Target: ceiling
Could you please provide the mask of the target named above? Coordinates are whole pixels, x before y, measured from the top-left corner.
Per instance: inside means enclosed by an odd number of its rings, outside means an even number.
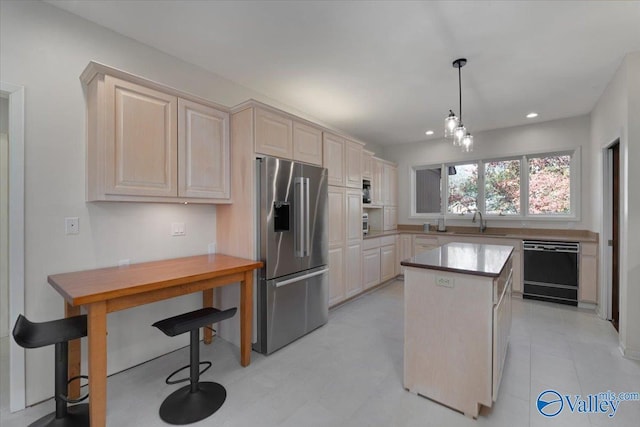
[[[50,0],[52,4],[212,72],[290,106],[363,141],[383,145],[442,138],[443,121],[450,108],[458,112],[458,75],[451,62],[458,57],[467,57],[468,63],[462,70],[464,124],[473,132],[580,115],[590,112],[627,53],[640,50],[640,2],[512,1],[428,1],[422,2],[350,1],[251,1],[235,2],[201,1],[84,1]],[[531,110],[540,113],[534,120],[524,118]],[[429,128],[436,132],[431,138],[424,134]]]

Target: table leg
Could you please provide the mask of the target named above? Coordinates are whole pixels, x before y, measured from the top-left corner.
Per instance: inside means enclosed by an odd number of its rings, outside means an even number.
[[[213,289],[208,289],[203,291],[202,290],[203,302],[203,308],[209,307],[213,307]],[[213,325],[206,325],[210,328],[204,327],[203,328],[203,340],[204,344],[210,344],[212,341],[212,330],[210,329]]]
[[[92,427],[106,427],[107,377],[107,339],[106,316],[106,302],[102,301],[88,305],[88,352],[89,368],[90,422]]]
[[[69,342],[68,347],[68,379],[80,375],[81,367],[81,339],[77,339]],[[80,381],[74,381],[68,385],[67,393],[69,398],[74,399],[78,398],[80,395]],[[81,314],[79,306],[73,306],[66,302],[65,303],[65,317],[67,318],[77,316]]]
[[[247,366],[250,364],[251,350],[252,328],[253,296],[252,298],[253,288],[253,271],[247,271],[244,275],[244,279],[241,283],[240,319],[241,337],[241,366]]]

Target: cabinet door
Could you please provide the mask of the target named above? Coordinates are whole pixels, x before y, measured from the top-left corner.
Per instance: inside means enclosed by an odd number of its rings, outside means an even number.
[[[173,96],[109,76],[105,76],[106,112],[106,130],[105,193],[117,195],[150,196],[177,196],[177,97]]]
[[[382,170],[382,201],[385,206],[397,206],[397,196],[396,192],[397,184],[397,167],[388,163],[383,163]]]
[[[579,276],[579,302],[597,303],[597,260],[596,256],[588,256],[582,253],[580,257]],[[583,243],[583,251],[585,245]]]
[[[333,248],[329,248],[328,253],[329,277],[329,305],[331,306],[343,301],[346,297],[344,261],[344,246],[338,246]]]
[[[341,187],[328,186],[328,218],[329,222],[328,241],[329,246],[341,245],[345,243],[345,239],[346,225],[345,218],[347,210],[345,203],[345,189]]]
[[[362,178],[372,180],[373,156],[373,152],[368,151],[363,149],[362,160]]]
[[[344,139],[338,137],[334,135],[325,133],[323,137],[323,166],[328,169],[328,184],[345,187],[345,152]]]
[[[346,250],[345,265],[346,277],[345,281],[346,293],[346,297],[348,298],[357,294],[363,290],[362,273],[362,246],[360,241],[347,243]]]
[[[352,141],[346,141],[345,147],[346,165],[346,181],[345,185],[348,187],[362,189],[362,152],[363,150],[361,145]]]
[[[372,173],[371,196],[373,205],[383,205],[383,181],[382,177],[383,173],[383,163],[380,159],[373,158],[372,167]]]
[[[380,283],[381,262],[380,257],[380,248],[376,248],[372,249],[369,249],[362,252],[363,284],[364,289],[370,288]]]
[[[399,235],[398,256],[398,270],[402,275],[404,268],[399,264],[404,260],[412,257],[413,247],[413,240],[412,235],[402,234],[404,235]]]
[[[383,210],[383,229],[386,231],[394,230],[397,229],[397,208],[390,206],[385,206]]]
[[[361,190],[346,189],[346,194],[347,218],[346,216],[347,226],[347,240],[358,240],[362,239],[362,194]]]
[[[262,109],[256,107],[255,114],[255,152],[267,155],[288,159],[293,159],[293,124],[292,120]]]
[[[304,162],[321,166],[322,164],[322,130],[297,122],[293,122],[293,160]]]
[[[178,98],[178,195],[182,197],[190,197],[220,199],[229,199],[230,195],[229,132],[229,114],[201,104]]]
[[[381,246],[380,250],[381,264],[380,262],[381,274],[381,281],[383,282],[392,278],[395,277],[396,253],[396,246],[394,245]]]

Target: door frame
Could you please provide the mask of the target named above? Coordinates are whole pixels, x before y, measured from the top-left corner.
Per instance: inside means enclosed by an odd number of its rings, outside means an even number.
[[[9,222],[9,314],[10,324],[20,313],[24,313],[24,274],[25,270],[24,253],[24,117],[24,87],[0,81],[0,91],[8,96],[9,102]],[[25,375],[25,350],[9,338],[10,346],[10,389],[10,411],[15,412],[24,409],[26,400]]]

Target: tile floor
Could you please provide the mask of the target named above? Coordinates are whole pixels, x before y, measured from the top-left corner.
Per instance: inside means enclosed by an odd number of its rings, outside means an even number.
[[[514,300],[512,332],[501,389],[492,409],[484,408],[478,420],[473,420],[427,399],[404,391],[402,384],[403,356],[403,281],[396,282],[331,311],[328,324],[268,357],[253,353],[251,366],[240,368],[238,348],[220,339],[211,346],[201,346],[202,359],[214,361],[214,367],[204,375],[204,379],[218,381],[227,388],[227,401],[217,413],[195,426],[285,426],[289,427],[366,426],[552,426],[637,427],[640,423],[640,402],[622,402],[614,418],[603,415],[572,414],[564,409],[556,418],[545,418],[536,411],[535,402],[540,391],[552,388],[562,393],[583,395],[610,390],[640,392],[640,362],[623,359],[617,347],[617,336],[610,324],[597,318],[593,313],[570,307],[518,299]],[[184,348],[109,378],[108,425],[113,426],[163,426],[156,412],[164,397],[177,387],[163,384],[165,376],[188,361],[188,349]],[[0,410],[0,426],[7,427],[25,426],[54,408],[50,400],[17,413],[9,414],[4,405]]]

